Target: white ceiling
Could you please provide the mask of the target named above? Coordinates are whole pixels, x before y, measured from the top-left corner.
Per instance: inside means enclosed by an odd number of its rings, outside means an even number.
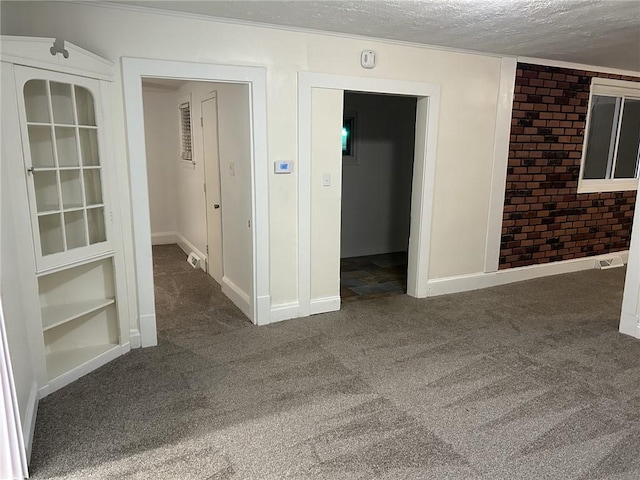
[[[640,0],[435,0],[283,1],[122,1],[118,3],[262,23],[367,36],[492,53],[543,58],[640,71]]]

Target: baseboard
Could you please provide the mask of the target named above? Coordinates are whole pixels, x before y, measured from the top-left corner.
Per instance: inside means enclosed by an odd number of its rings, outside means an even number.
[[[155,314],[148,314],[146,315],[142,315],[139,317],[139,321],[140,343],[142,348],[151,347],[157,345],[157,339],[156,318]]]
[[[128,351],[129,344],[118,345],[59,376],[49,381],[47,386],[40,389],[38,397],[42,398],[68,385],[106,364],[114,360]]]
[[[275,305],[271,308],[270,323],[273,323],[299,317],[299,306],[298,302],[291,302]]]
[[[227,277],[223,275],[222,282],[222,291],[227,297],[231,299],[236,306],[253,322],[253,312],[251,306],[250,296],[234,283]]]
[[[32,384],[28,400],[23,426],[23,435],[25,446],[27,461],[30,462],[31,453],[32,449],[38,405],[39,398],[39,394],[37,382],[33,381]]]
[[[129,336],[129,340],[130,348],[133,349],[141,348],[142,347],[141,336],[139,329],[131,329],[130,332]]]
[[[187,255],[192,252],[196,254],[200,259],[200,268],[206,272],[206,267],[207,257],[204,253],[200,251],[188,240],[184,236],[179,233],[176,233],[176,242],[178,245]]]
[[[596,260],[608,258],[612,256],[620,256],[626,265],[628,258],[628,250],[595,256],[536,265],[514,268],[487,273],[483,272],[473,274],[442,278],[428,280],[427,296],[436,296],[491,287],[548,276],[575,272],[585,270],[594,269]]]
[[[619,328],[620,333],[624,334],[629,335],[636,338],[640,338],[640,316],[623,312],[621,318]]]
[[[257,304],[255,309],[255,313],[254,324],[259,325],[263,325],[271,323],[271,299],[270,295],[266,295],[262,296],[257,296]]]
[[[151,239],[152,245],[160,245],[177,244],[177,232],[159,232],[157,233],[151,233]]]
[[[311,315],[336,311],[340,310],[341,300],[340,296],[335,296],[331,297],[326,297],[315,299],[310,300],[310,313]]]

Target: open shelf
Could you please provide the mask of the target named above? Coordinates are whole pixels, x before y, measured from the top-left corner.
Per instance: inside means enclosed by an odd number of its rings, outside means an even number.
[[[114,349],[120,348],[117,344],[104,344],[102,345],[95,345],[54,352],[47,354],[46,358],[47,364],[47,371],[49,380],[53,380],[60,376],[68,373],[77,368],[81,367],[87,363],[96,361],[99,357]]]
[[[88,314],[115,303],[115,299],[100,299],[98,300],[92,300],[62,305],[56,305],[41,307],[42,316],[43,332]]]

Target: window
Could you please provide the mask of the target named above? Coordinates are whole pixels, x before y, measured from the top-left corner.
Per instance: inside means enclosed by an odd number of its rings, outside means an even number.
[[[343,116],[342,137],[342,153],[343,165],[357,165],[356,152],[356,143],[355,139],[356,125],[356,119],[355,114],[347,114]]]
[[[578,193],[631,190],[636,190],[638,185],[638,174],[640,154],[640,84],[627,82],[594,78],[592,85],[588,119],[583,151],[581,172]]]
[[[186,102],[179,105],[180,115],[181,141],[181,159],[188,161],[192,161],[192,145],[191,124],[190,103]]]

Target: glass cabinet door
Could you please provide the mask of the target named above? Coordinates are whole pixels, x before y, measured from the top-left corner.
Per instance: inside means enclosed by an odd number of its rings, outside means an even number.
[[[62,78],[30,78],[24,82],[22,91],[25,123],[24,148],[30,194],[37,257],[46,268],[57,261],[47,261],[48,257],[58,257],[59,261],[68,260],[70,255],[60,255],[68,252],[74,255],[89,255],[94,252],[81,250],[107,243],[107,230],[105,222],[104,183],[99,130],[96,98],[84,79],[79,80],[78,84],[73,82],[74,77],[62,75]]]

